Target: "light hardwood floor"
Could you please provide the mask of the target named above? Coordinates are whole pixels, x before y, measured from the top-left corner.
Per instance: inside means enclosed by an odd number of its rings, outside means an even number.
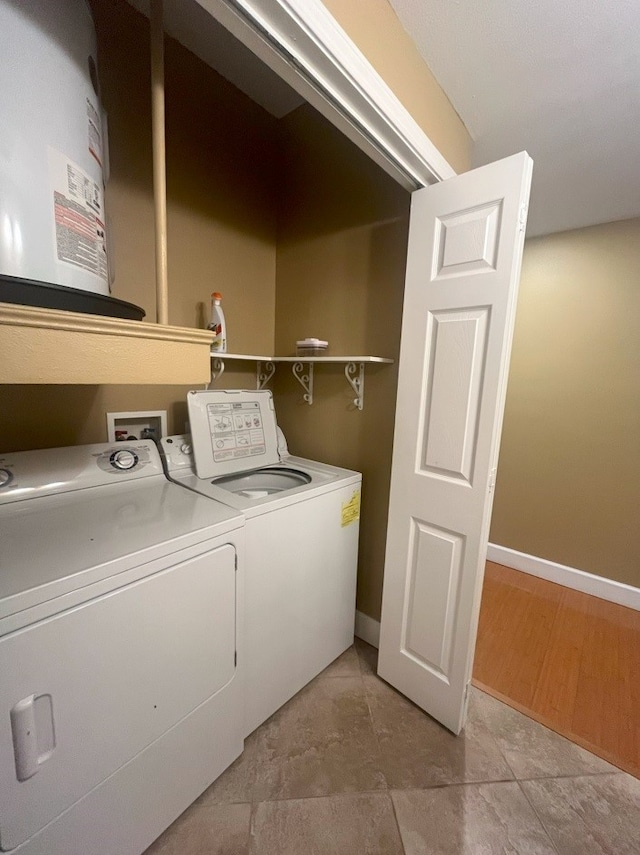
[[[486,570],[474,667],[474,685],[635,776],[640,778],[640,613],[488,561]]]

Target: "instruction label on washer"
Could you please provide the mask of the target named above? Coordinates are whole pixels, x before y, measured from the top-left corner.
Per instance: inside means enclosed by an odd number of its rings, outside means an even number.
[[[361,494],[359,490],[354,492],[350,500],[347,502],[342,503],[341,512],[341,526],[345,527],[360,519],[360,502]]]
[[[107,275],[106,235],[102,186],[91,178],[82,168],[57,151],[49,148],[49,172],[54,204],[55,241],[57,259],[81,268],[95,275],[106,283]]]
[[[265,435],[258,401],[257,402],[232,403],[208,404],[207,409],[214,461],[218,462],[261,455],[266,453]]]

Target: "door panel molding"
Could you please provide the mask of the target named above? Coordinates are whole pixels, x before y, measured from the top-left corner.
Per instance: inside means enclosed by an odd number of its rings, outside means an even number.
[[[472,273],[485,273],[496,268],[498,242],[502,213],[502,200],[497,200],[484,205],[436,219],[436,244],[439,248],[433,256],[438,265],[432,277],[432,281],[454,276],[460,276]],[[475,244],[477,250],[475,257],[461,256],[470,242]]]
[[[484,371],[491,314],[491,306],[477,308],[432,311],[427,324],[426,358],[430,376],[424,392],[426,397],[421,434],[422,458],[417,470],[427,475],[444,478],[450,481],[472,486],[472,479],[482,380]],[[445,400],[447,404],[447,417],[442,419]]]
[[[403,650],[448,686],[451,667],[452,637],[461,568],[464,554],[465,537],[459,533],[449,531],[412,518],[411,546],[409,552],[411,562],[408,568],[409,583],[406,587],[407,594],[404,611],[402,639]],[[420,620],[428,604],[435,600],[439,603],[439,622],[427,622]]]

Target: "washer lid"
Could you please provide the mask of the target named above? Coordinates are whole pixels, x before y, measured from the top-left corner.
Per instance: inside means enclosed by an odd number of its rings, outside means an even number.
[[[279,463],[275,410],[271,390],[252,391],[234,390],[190,391],[187,398],[196,471],[199,478],[212,478],[265,467]]]

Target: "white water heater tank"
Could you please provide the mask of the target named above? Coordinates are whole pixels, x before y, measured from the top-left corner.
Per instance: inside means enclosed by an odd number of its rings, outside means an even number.
[[[104,203],[105,146],[96,69],[96,36],[91,12],[85,0],[0,0],[0,276],[31,280],[107,295],[109,291]]]

